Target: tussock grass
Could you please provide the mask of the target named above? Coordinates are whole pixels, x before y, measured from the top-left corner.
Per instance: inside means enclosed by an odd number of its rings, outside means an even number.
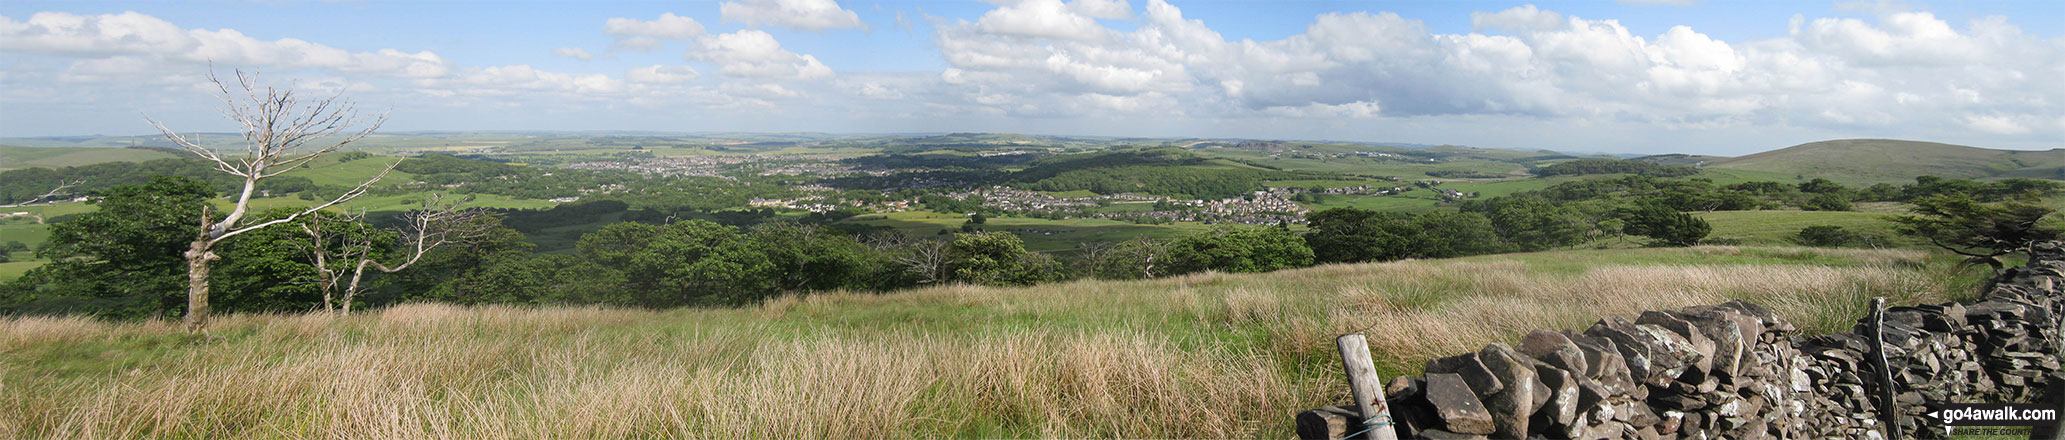
[[[649,311],[606,308],[406,305],[340,318],[318,315],[234,315],[221,318],[206,336],[185,335],[171,322],[104,322],[81,318],[0,317],[0,438],[531,438],[1286,437],[1295,411],[1347,400],[1331,341],[1340,332],[1365,331],[1385,374],[1413,374],[1426,359],[1514,339],[1534,328],[1578,328],[1602,316],[1746,298],[1767,305],[1814,332],[1845,329],[1872,295],[1907,303],[1969,297],[1977,275],[1959,272],[1954,260],[1911,251],[1706,247],[1687,249],[1553,252],[1446,260],[1327,266],[1268,274],[1200,274],[1133,282],[1084,281],[1031,288],[944,286],[882,295],[846,293],[781,298],[748,308]]]

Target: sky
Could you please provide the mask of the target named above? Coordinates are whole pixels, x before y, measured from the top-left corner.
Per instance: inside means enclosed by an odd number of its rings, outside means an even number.
[[[340,94],[368,113],[388,113],[382,131],[590,130],[877,133],[982,132],[1133,137],[1196,137],[1427,143],[1592,152],[1742,154],[1833,138],[1895,138],[2013,149],[2065,149],[2065,6],[2054,1],[1870,2],[1661,0],[1505,2],[1495,1],[1359,1],[1003,0],[979,2],[786,0],[674,1],[48,1],[0,1],[0,136],[132,135],[154,133],[145,116],[185,131],[232,131],[207,80],[208,72],[257,71],[261,81],[320,96]]]

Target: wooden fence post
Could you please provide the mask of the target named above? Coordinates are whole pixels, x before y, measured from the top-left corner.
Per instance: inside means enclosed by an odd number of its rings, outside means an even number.
[[[1392,421],[1384,395],[1383,385],[1376,374],[1366,339],[1360,332],[1339,336],[1336,342],[1342,357],[1343,364],[1361,420],[1358,424],[1366,433],[1363,438],[1373,440],[1397,440],[1397,433]]]
[[[1873,352],[1870,360],[1877,371],[1876,378],[1880,384],[1878,395],[1878,408],[1882,425],[1881,432],[1889,439],[1905,438],[1899,425],[1903,415],[1895,397],[1895,389],[1897,385],[1890,369],[1890,364],[1885,347],[1883,322],[1886,302],[1884,297],[1873,297],[1869,317]]]

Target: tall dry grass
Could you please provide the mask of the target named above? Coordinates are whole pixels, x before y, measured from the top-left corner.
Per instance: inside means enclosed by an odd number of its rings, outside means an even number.
[[[1957,284],[1946,280],[1942,265],[1919,253],[1854,251],[1810,255],[1841,264],[1771,264],[1763,260],[1733,261],[1740,248],[1676,250],[1679,260],[1716,258],[1711,264],[1594,264],[1575,272],[1545,270],[1527,256],[1332,266],[1259,275],[1199,274],[1140,282],[1079,282],[1025,289],[949,286],[883,295],[843,293],[785,298],[742,309],[653,311],[593,308],[402,306],[341,318],[319,315],[235,315],[220,319],[207,336],[188,336],[167,322],[110,323],[80,318],[0,317],[0,438],[535,438],[1284,437],[1295,411],[1346,399],[1330,344],[1335,333],[1365,330],[1380,361],[1392,372],[1410,372],[1428,358],[1513,340],[1529,329],[1580,327],[1601,316],[1738,299],[1760,302],[1811,328],[1827,328],[1849,320],[1866,297],[1883,294],[1904,302],[1940,300]]]

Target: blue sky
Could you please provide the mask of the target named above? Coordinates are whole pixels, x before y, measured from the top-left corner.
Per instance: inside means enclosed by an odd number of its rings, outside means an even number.
[[[142,114],[191,130],[228,130],[202,85],[208,67],[262,69],[265,79],[318,92],[341,92],[368,108],[392,111],[386,130],[594,130],[910,132],[989,131],[1054,134],[1387,141],[1639,153],[1684,152],[1739,154],[1829,138],[1890,137],[2020,149],[2065,147],[2065,6],[2033,1],[1937,3],[1748,1],[1417,2],[1028,0],[995,2],[778,0],[704,2],[398,1],[0,2],[0,136],[148,133]]]

